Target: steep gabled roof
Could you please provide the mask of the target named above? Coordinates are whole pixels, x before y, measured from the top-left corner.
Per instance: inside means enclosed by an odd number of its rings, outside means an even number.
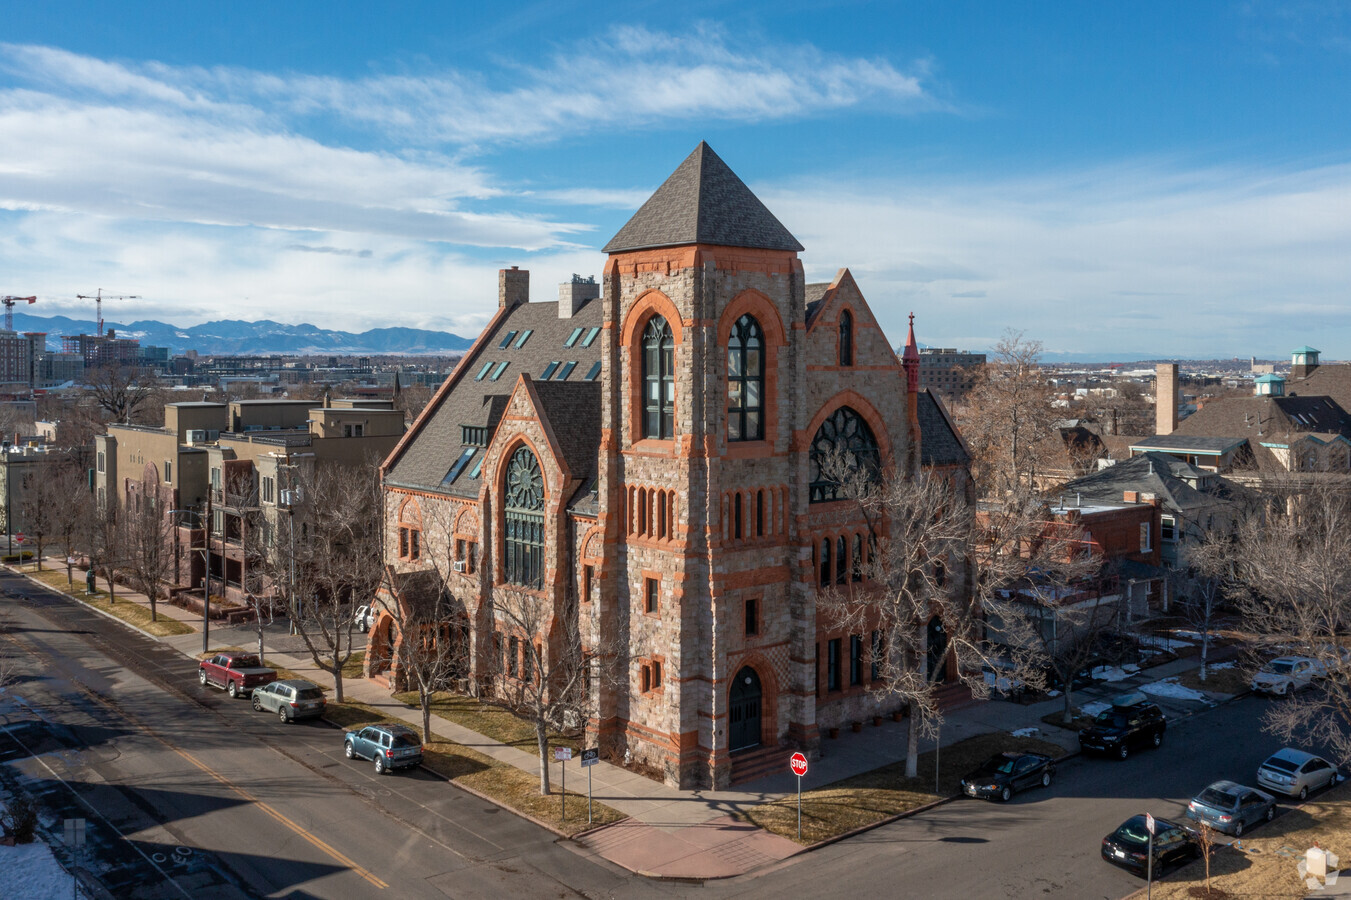
[[[608,253],[693,244],[706,244],[770,250],[799,251],[805,249],[725,163],[703,141],[665,181],[603,249]]]
[[[921,436],[921,463],[922,467],[967,465],[970,461],[970,456],[960,434],[944,408],[941,401],[931,390],[926,389],[919,392],[917,409]]]

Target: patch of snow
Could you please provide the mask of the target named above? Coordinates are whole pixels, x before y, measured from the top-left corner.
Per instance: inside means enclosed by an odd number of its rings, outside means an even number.
[[[48,847],[40,838],[32,843],[7,847],[0,844],[0,869],[4,874],[6,900],[48,900],[71,895],[71,877],[57,861]],[[5,815],[5,806],[0,802],[0,815]]]
[[[1233,669],[1236,665],[1236,661],[1231,660],[1217,663],[1207,663],[1207,671],[1212,671],[1228,669]]]
[[[1142,685],[1140,691],[1153,696],[1192,701],[1204,701],[1209,699],[1201,692],[1179,684],[1175,676],[1155,682]]]
[[[1056,697],[1061,696],[1061,691],[1054,689],[1049,690],[1045,692],[1048,697]]]
[[[1110,682],[1116,682],[1125,680],[1131,677],[1132,673],[1127,671],[1124,667],[1110,666],[1097,666],[1091,672],[1091,677],[1096,680]],[[1138,672],[1138,666],[1134,668]]]
[[[1095,718],[1100,714],[1110,709],[1112,704],[1104,701],[1093,701],[1080,706],[1080,713],[1084,716],[1090,718]]]
[[[1033,727],[1028,727],[1015,730],[1011,732],[1011,735],[1017,737],[1029,737],[1040,733],[1039,728]]]

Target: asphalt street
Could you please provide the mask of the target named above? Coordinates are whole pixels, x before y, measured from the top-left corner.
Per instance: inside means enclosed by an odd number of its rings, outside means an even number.
[[[150,900],[187,897],[283,897],[287,898],[673,896],[687,886],[652,883],[565,850],[551,833],[419,770],[377,778],[370,765],[344,759],[340,732],[317,722],[286,726],[196,682],[194,662],[13,574],[0,577],[0,648],[19,661],[19,683],[11,690],[24,704],[8,703],[0,717],[0,778],[37,796],[45,812],[44,825],[59,833],[63,817],[84,817],[90,822],[86,866],[97,873],[114,896]]]

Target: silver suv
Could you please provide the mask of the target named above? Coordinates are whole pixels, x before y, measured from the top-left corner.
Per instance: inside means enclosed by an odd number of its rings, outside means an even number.
[[[1321,662],[1305,657],[1289,656],[1273,659],[1265,665],[1253,676],[1250,687],[1255,691],[1284,696],[1309,687],[1314,679],[1324,677],[1325,671]]]
[[[283,722],[290,723],[300,718],[319,717],[325,712],[326,700],[320,687],[308,681],[296,679],[275,682],[254,690],[252,694],[252,707],[258,711],[275,712]]]

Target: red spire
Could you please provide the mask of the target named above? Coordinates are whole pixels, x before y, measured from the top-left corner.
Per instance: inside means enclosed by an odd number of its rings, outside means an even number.
[[[912,311],[909,315],[909,330],[906,343],[903,351],[902,362],[907,375],[908,390],[913,393],[917,393],[919,389],[919,354],[913,326],[914,315]]]

